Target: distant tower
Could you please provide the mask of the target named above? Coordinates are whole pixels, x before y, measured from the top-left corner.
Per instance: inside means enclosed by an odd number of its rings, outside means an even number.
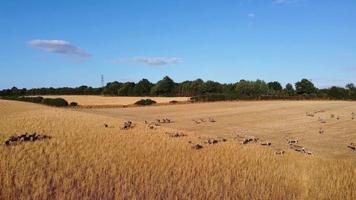
[[[101,87],[104,87],[104,83],[105,85],[104,80],[104,75],[101,75]]]

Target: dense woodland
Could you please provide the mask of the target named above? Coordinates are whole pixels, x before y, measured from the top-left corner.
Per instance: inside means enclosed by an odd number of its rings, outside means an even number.
[[[0,90],[0,96],[4,97],[15,96],[40,95],[95,95],[118,96],[191,96],[193,100],[200,100],[204,101],[215,100],[246,99],[333,99],[356,100],[356,89],[353,83],[348,84],[344,87],[338,87],[334,86],[326,89],[317,89],[312,82],[306,79],[299,81],[293,85],[289,83],[283,87],[279,82],[275,81],[271,82],[267,82],[260,80],[253,81],[241,80],[235,83],[221,83],[213,81],[203,81],[201,78],[193,81],[186,81],[179,83],[174,82],[170,77],[166,76],[155,84],[146,79],[143,79],[137,83],[129,82],[124,83],[115,81],[107,83],[103,88],[94,88],[86,86],[82,86],[74,88],[65,87],[59,88],[47,88],[19,89],[15,87],[8,89]]]

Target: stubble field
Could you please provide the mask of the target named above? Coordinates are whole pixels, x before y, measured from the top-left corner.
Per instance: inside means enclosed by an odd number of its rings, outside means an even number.
[[[197,133],[201,137],[222,137],[232,139],[238,136],[254,136],[272,143],[271,147],[280,149],[289,150],[288,139],[297,139],[300,145],[312,152],[314,156],[327,158],[348,159],[356,159],[355,152],[350,151],[346,146],[351,142],[356,143],[356,118],[352,119],[352,113],[356,113],[356,103],[344,101],[244,101],[238,102],[234,102],[223,102],[192,104],[152,107],[137,107],[122,109],[118,108],[100,109],[88,109],[82,111],[105,116],[116,117],[143,123],[145,120],[149,122],[159,119],[168,118],[174,121],[174,123],[165,123],[161,126]],[[307,117],[307,113],[315,115]],[[216,122],[210,122],[209,119],[213,119]]]
[[[35,132],[52,136],[49,140],[29,142],[22,142],[10,146],[0,145],[0,199],[356,199],[356,182],[355,152],[345,146],[355,140],[355,122],[351,118],[351,113],[356,107],[355,102],[319,102],[315,101],[287,102],[278,101],[258,102],[226,102],[145,107],[101,109],[62,109],[21,102],[0,100],[0,141],[2,142],[15,133]],[[264,147],[258,143],[242,145],[240,141],[235,139],[237,134],[255,136],[272,142],[272,146]],[[290,150],[286,138],[298,137],[299,143],[312,151],[312,156]],[[165,118],[171,119],[173,123],[161,123],[151,129],[144,121],[149,122]],[[224,138],[228,141],[210,145],[203,142],[208,138]],[[126,120],[132,120],[135,126],[127,130],[120,129]],[[184,133],[186,137],[171,137],[171,133]],[[192,149],[192,144],[202,144],[203,148],[198,150]],[[284,149],[286,153],[282,155],[275,155],[276,149]],[[306,116],[306,112],[316,112],[314,117]],[[322,134],[317,133],[321,125],[326,132]],[[321,124],[319,117],[327,122]]]
[[[189,97],[116,97],[108,96],[86,95],[46,95],[42,97],[55,98],[63,98],[69,102],[77,102],[79,105],[84,106],[116,106],[131,105],[138,101],[138,100],[145,99],[151,99],[161,104],[168,103],[171,101],[175,101],[184,102],[189,100]]]

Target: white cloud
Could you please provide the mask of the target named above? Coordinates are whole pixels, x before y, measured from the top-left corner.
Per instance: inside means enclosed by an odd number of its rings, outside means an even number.
[[[174,57],[148,57],[140,56],[138,57],[124,58],[120,58],[114,59],[110,61],[113,64],[128,64],[137,62],[153,66],[172,65],[180,63],[184,61],[180,58]]]
[[[49,40],[35,39],[37,40],[32,40],[28,42],[29,46],[43,51],[52,53],[61,54],[69,56],[73,56],[82,58],[86,58],[92,56],[83,49],[79,48],[67,41],[63,40]]]
[[[182,59],[175,57],[135,57],[134,59],[135,61],[143,63],[148,65],[152,65],[156,66],[161,65],[178,64],[182,62]]]

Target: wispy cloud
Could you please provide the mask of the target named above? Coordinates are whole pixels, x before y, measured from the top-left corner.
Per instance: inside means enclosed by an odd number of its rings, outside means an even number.
[[[184,61],[180,58],[174,57],[153,57],[137,56],[139,57],[127,58],[119,58],[111,61],[111,63],[116,64],[125,64],[135,62],[137,62],[152,66],[156,66],[171,65],[178,64]]]
[[[285,4],[296,3],[301,0],[273,0],[273,3],[278,4]]]
[[[149,65],[163,65],[178,64],[182,62],[182,59],[175,57],[137,57],[136,56],[135,61],[143,63]]]
[[[134,61],[132,58],[116,58],[118,59],[114,59],[110,61],[110,63],[115,64],[126,64],[130,63]]]
[[[248,21],[250,26],[254,24],[254,21],[256,17],[256,14],[254,13],[249,13],[248,15],[247,13]]]
[[[328,88],[334,86],[344,87],[345,85],[349,83],[353,83],[355,80],[342,79],[328,78],[312,78],[312,81],[320,88]]]
[[[91,55],[84,50],[74,45],[67,41],[63,40],[51,40],[35,39],[37,40],[32,40],[27,43],[30,47],[38,49],[42,51],[53,53],[60,54],[68,56],[72,56],[82,58],[87,58],[91,56]]]
[[[354,66],[344,67],[343,69],[346,71],[356,71],[356,65]]]
[[[253,13],[249,13],[247,16],[252,19],[253,19],[257,16]]]

